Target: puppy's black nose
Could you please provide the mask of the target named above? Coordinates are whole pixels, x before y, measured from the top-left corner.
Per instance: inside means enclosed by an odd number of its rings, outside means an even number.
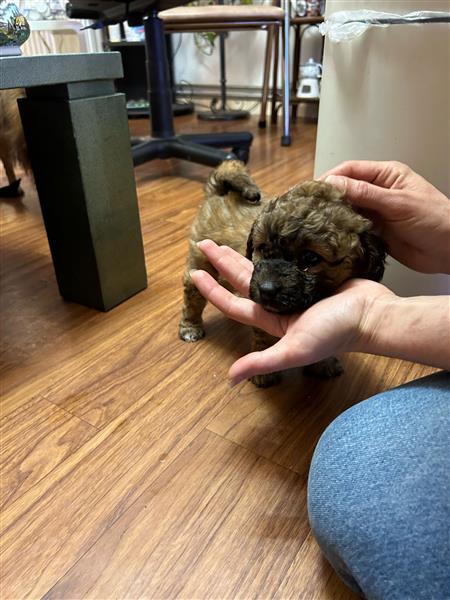
[[[266,301],[267,302],[273,300],[281,288],[281,284],[275,281],[265,281],[260,283],[258,287],[260,296],[262,301]]]

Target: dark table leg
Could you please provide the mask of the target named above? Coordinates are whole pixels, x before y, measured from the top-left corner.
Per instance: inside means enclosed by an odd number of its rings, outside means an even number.
[[[130,145],[124,95],[115,93],[112,81],[91,81],[87,82],[32,88],[27,90],[27,98],[19,101],[20,112],[60,292],[65,299],[106,311],[148,286],[147,281]]]

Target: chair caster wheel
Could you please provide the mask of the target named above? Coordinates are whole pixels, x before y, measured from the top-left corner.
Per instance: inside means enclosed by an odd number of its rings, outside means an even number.
[[[235,147],[234,149],[233,147],[233,152],[238,160],[242,161],[245,164],[247,164],[249,157],[250,148],[248,147]]]

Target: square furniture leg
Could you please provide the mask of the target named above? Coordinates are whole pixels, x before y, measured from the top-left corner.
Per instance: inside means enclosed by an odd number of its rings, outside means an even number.
[[[148,286],[147,281],[124,95],[115,93],[112,81],[92,81],[27,88],[27,98],[20,100],[20,110],[31,163],[35,179],[60,293],[65,299],[106,311]]]

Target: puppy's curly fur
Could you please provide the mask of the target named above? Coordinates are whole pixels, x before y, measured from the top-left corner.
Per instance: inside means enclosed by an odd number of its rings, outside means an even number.
[[[319,300],[331,294],[349,278],[360,277],[379,281],[383,275],[386,252],[385,244],[372,230],[371,222],[354,211],[339,190],[326,183],[314,181],[299,184],[278,198],[269,199],[260,191],[243,164],[237,161],[227,161],[212,172],[207,182],[205,199],[192,226],[187,266],[184,276],[184,304],[178,333],[184,341],[196,341],[204,336],[202,313],[206,302],[192,283],[189,273],[190,269],[205,269],[217,279],[217,273],[196,246],[196,242],[206,238],[212,239],[218,244],[229,246],[254,261],[254,269],[250,284],[250,297],[269,311],[286,314],[304,310]],[[328,377],[343,372],[337,360],[333,357],[307,368],[310,373]],[[262,350],[274,342],[263,332],[254,328],[253,350]],[[279,373],[253,377],[255,385],[266,387],[278,381]]]
[[[23,90],[14,90],[0,90],[0,158],[3,163],[8,181],[10,185],[17,184],[17,192],[20,193],[19,184],[21,182],[16,179],[14,168],[16,164],[20,164],[26,172],[29,167],[27,152],[17,103],[17,99],[24,95]]]

